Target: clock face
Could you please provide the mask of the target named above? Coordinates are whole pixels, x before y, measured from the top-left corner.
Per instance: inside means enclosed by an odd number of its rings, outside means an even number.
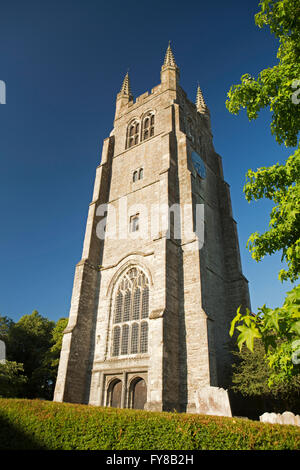
[[[206,176],[206,170],[205,165],[202,159],[196,152],[192,152],[192,156],[191,154],[193,164],[196,171],[201,178],[205,178]]]

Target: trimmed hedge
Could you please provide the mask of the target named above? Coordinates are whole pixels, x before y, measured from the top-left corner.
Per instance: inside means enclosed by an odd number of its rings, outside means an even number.
[[[0,450],[40,449],[51,450],[259,450],[293,450],[300,449],[300,430],[297,426],[274,425],[236,418],[221,417],[161,412],[150,412],[135,410],[96,407],[64,403],[59,403],[37,400],[13,399],[0,399]]]

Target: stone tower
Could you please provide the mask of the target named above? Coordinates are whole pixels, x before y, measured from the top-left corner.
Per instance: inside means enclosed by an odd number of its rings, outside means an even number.
[[[195,392],[207,385],[226,387],[232,359],[229,344],[229,326],[238,306],[250,307],[248,284],[242,273],[236,225],[232,215],[229,187],[223,178],[221,158],[215,151],[213,146],[209,111],[199,85],[195,105],[179,85],[179,70],[169,43],[161,71],[161,82],[150,91],[133,100],[128,72],[117,96],[114,127],[109,137],[104,140],[101,162],[97,168],[93,196],[89,209],[82,258],[76,267],[68,326],[64,334],[54,400],[106,406],[132,407],[159,410],[195,411]]]

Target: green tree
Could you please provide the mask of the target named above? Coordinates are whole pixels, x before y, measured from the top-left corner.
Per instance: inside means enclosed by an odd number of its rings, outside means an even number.
[[[10,398],[21,397],[23,392],[24,386],[27,381],[27,377],[22,373],[24,372],[23,365],[12,361],[6,361],[0,364],[0,397]]]
[[[243,344],[240,352],[234,352],[237,360],[233,367],[232,383],[231,388],[234,392],[240,393],[246,397],[260,397],[266,399],[278,400],[286,404],[285,409],[293,403],[299,403],[300,395],[300,375],[295,376],[287,383],[277,381],[272,388],[268,386],[272,373],[265,355],[265,350],[263,342],[259,339],[255,339],[254,344],[253,353]]]
[[[0,316],[0,340],[2,340],[6,343],[8,340],[9,333],[10,329],[14,323],[13,320],[6,316]]]
[[[60,354],[62,346],[63,333],[66,327],[67,327],[68,319],[66,318],[60,318],[57,322],[52,332],[52,345],[49,351],[48,357],[51,367],[53,367],[56,375],[58,366],[59,364]]]
[[[68,318],[60,318],[53,329],[51,335],[51,346],[47,352],[45,356],[44,364],[45,364],[49,373],[49,388],[50,386],[49,395],[53,396],[56,379],[57,375],[60,356],[62,345],[63,333],[66,327],[68,322]]]
[[[32,398],[37,397],[52,399],[55,385],[62,343],[63,332],[67,325],[68,319],[64,318],[59,319],[56,323],[43,317],[35,310],[31,315],[23,315],[17,323],[5,316],[0,316],[0,339],[4,340],[6,345],[7,357],[6,366],[1,369],[1,378],[0,383],[7,384],[11,381],[10,394],[5,396],[16,396]],[[1,387],[6,389],[6,384]],[[0,395],[4,396],[2,393],[0,389]]]
[[[279,250],[282,254],[282,261],[287,264],[279,273],[279,279],[295,282],[300,275],[300,151],[298,138],[300,126],[300,89],[296,89],[300,84],[300,0],[262,0],[258,5],[262,8],[255,16],[255,22],[260,27],[267,25],[272,33],[280,40],[277,54],[278,64],[264,70],[255,78],[248,74],[242,75],[240,84],[232,86],[228,93],[227,108],[232,114],[238,114],[242,108],[246,109],[249,120],[256,119],[261,109],[268,107],[272,113],[271,131],[278,143],[295,148],[294,154],[289,157],[285,163],[247,171],[244,193],[248,201],[266,198],[275,203],[270,215],[269,230],[262,234],[256,232],[251,235],[247,245],[254,259],[259,262],[266,255],[271,255]],[[263,306],[255,317],[248,311],[244,314],[239,310],[232,324],[230,334],[233,335],[235,330],[240,331],[237,340],[240,348],[244,343],[253,351],[254,338],[261,338],[264,344],[269,366],[273,371],[268,383],[273,386],[276,381],[289,381],[294,375],[299,373],[299,366],[292,358],[298,346],[297,341],[300,337],[300,288],[296,286],[287,296],[282,307],[271,310]]]
[[[294,376],[299,374],[300,370],[300,313],[299,309],[300,305],[300,286],[297,286],[287,294],[285,301],[282,307],[274,309],[270,309],[265,306],[261,308],[256,316],[252,314],[247,310],[246,314],[242,314],[239,307],[236,317],[232,320],[230,335],[233,335],[235,328],[239,331],[237,342],[240,351],[245,343],[250,351],[254,350],[255,339],[260,338],[265,346],[266,358],[272,372],[269,377],[268,383],[271,386],[279,382],[289,382]]]
[[[23,363],[24,367],[24,374],[27,376],[28,380],[24,388],[24,396],[30,398],[41,397],[46,398],[50,398],[51,390],[52,372],[45,358],[49,349],[52,345],[52,333],[55,323],[43,317],[35,310],[29,315],[22,316],[19,321],[10,328],[9,332],[7,348],[7,358],[18,363]]]

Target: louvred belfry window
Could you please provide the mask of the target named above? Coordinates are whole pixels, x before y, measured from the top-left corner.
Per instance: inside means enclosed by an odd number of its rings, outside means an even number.
[[[127,132],[126,148],[130,148],[131,147],[138,144],[139,142],[140,126],[138,121],[134,120],[128,125]]]
[[[118,283],[117,292],[114,298],[114,305],[113,324],[111,336],[111,356],[118,356],[148,352],[148,328],[149,306],[149,283],[147,277],[143,271],[136,267],[131,267],[125,274]]]
[[[143,122],[142,137],[144,141],[150,137],[154,136],[154,129],[155,117],[152,111],[144,117]]]

